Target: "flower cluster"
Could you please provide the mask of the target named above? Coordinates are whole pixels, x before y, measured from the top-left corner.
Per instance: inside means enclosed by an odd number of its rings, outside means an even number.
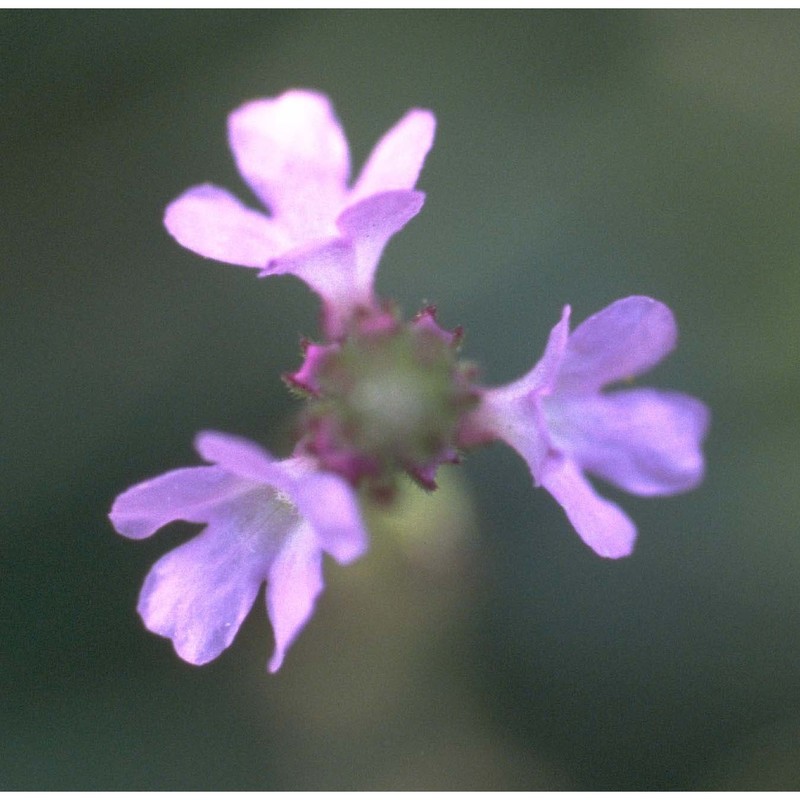
[[[460,359],[461,330],[442,330],[431,306],[405,321],[396,307],[375,295],[374,276],[382,252],[390,238],[421,210],[425,195],[414,188],[434,136],[435,118],[430,111],[412,109],[381,138],[351,186],[348,142],[326,96],[294,89],[275,98],[250,102],[229,115],[229,141],[240,174],[266,209],[249,208],[224,189],[206,183],[188,190],[166,208],[165,227],[180,244],[204,257],[259,270],[259,277],[288,273],[304,281],[322,300],[322,340],[303,342],[303,365],[282,378],[304,400],[294,454],[280,462],[250,441],[210,431],[197,436],[195,448],[208,465],[175,470],[127,489],[114,503],[109,517],[120,534],[140,540],[176,519],[206,525],[202,533],[158,560],[141,590],[138,609],[148,629],[171,639],[178,654],[193,665],[207,663],[228,647],[264,583],[275,645],[268,669],[278,670],[290,645],[308,620],[323,585],[323,552],[345,565],[362,555],[369,545],[355,492],[360,489],[390,503],[398,474],[405,472],[425,489],[434,490],[438,466],[458,462],[461,452],[500,439],[515,448],[528,464],[534,481],[555,497],[582,540],[599,555],[614,559],[631,553],[637,528],[620,507],[595,492],[587,472],[637,495],[668,495],[692,489],[703,479],[702,445],[709,414],[702,402],[682,394],[646,388],[605,389],[644,373],[674,348],[678,331],[670,308],[652,298],[633,296],[616,301],[569,332],[569,306],[551,332],[542,358],[526,375],[503,387],[482,387],[475,366]]]

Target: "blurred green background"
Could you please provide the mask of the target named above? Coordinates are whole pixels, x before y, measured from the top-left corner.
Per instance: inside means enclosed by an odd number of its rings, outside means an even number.
[[[0,12],[2,262],[0,546],[0,789],[800,789],[800,468],[797,399],[800,389],[800,17],[797,12],[422,11]],[[378,137],[412,105],[433,108],[440,128],[419,185],[429,194],[425,209],[388,247],[378,287],[413,313],[424,301],[438,304],[443,325],[466,327],[465,355],[481,362],[487,383],[507,382],[532,366],[563,303],[572,302],[576,323],[620,296],[648,293],[673,307],[682,332],[678,351],[641,382],[695,393],[713,407],[706,482],[696,493],[651,501],[602,490],[621,501],[641,529],[638,548],[627,561],[605,562],[583,546],[550,496],[532,488],[524,462],[499,445],[473,454],[438,496],[412,495],[392,519],[375,521],[371,554],[348,570],[327,565],[328,590],[277,677],[265,672],[272,637],[260,601],[232,647],[213,664],[195,669],[176,658],[169,642],[145,632],[134,610],[148,565],[192,531],[179,525],[139,544],[115,536],[105,516],[115,494],[148,476],[198,462],[191,445],[195,431],[210,428],[246,435],[285,455],[295,406],[277,376],[299,363],[298,336],[316,334],[316,298],[291,277],[258,281],[252,272],[204,261],[176,245],[160,226],[164,205],[189,185],[211,180],[249,199],[226,147],[225,115],[240,103],[294,86],[319,88],[332,96],[359,165]]]

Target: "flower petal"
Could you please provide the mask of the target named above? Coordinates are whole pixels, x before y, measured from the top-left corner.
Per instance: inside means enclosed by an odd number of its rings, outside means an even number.
[[[545,351],[541,359],[526,375],[510,384],[483,391],[478,409],[465,419],[463,425],[464,429],[475,442],[485,442],[495,438],[501,439],[519,452],[529,465],[535,485],[539,485],[543,468],[552,447],[548,424],[542,409],[542,398],[549,394],[552,385],[555,381],[569,334],[570,306],[565,306],[561,319],[551,331]]]
[[[371,295],[375,272],[382,253],[390,238],[407,224],[421,209],[424,203],[425,196],[422,192],[410,191],[387,191],[370,197],[347,208],[337,219],[337,225],[344,235],[352,241],[355,247],[356,281],[361,295]]]
[[[344,203],[349,172],[349,150],[344,134],[327,97],[311,91],[290,90],[275,98],[254,101],[241,106],[229,116],[228,126],[230,143],[239,171],[254,192],[291,231],[297,240],[326,234]]]
[[[480,432],[476,440],[489,441],[493,438],[500,439],[513,448],[526,460],[536,486],[540,485],[542,472],[551,448],[550,436],[544,415],[540,407],[541,400],[534,392],[527,394],[515,394],[507,390],[509,386],[485,391],[478,409],[467,421],[468,426]]]
[[[427,154],[432,146],[436,125],[436,119],[432,112],[422,109],[412,109],[380,139],[370,155],[352,191],[351,202],[362,199],[376,193],[396,189],[412,189],[415,185]]]
[[[131,487],[116,498],[109,515],[111,522],[119,533],[129,538],[138,539],[146,538],[165,525],[178,519],[190,522],[207,522],[214,507],[252,489],[252,485],[218,467],[212,465],[174,470]]]
[[[707,430],[709,416],[707,407],[697,399],[679,393],[636,388],[595,396],[560,397],[544,404],[554,442],[585,469],[630,492],[641,495],[667,495],[688,490],[699,484],[704,474],[704,460],[700,446]]]
[[[153,632],[171,639],[179,656],[190,663],[198,665],[211,661],[230,645],[242,622],[252,607],[260,586],[265,579],[278,540],[285,531],[262,531],[263,514],[256,514],[249,530],[246,526],[249,511],[256,508],[263,512],[270,504],[270,496],[256,491],[242,505],[219,511],[214,520],[202,533],[164,556],[153,566],[145,581],[139,599],[138,610],[146,626]]]
[[[342,238],[335,238],[301,247],[270,262],[266,270],[260,274],[264,277],[276,274],[291,274],[303,281],[323,299],[324,326],[329,337],[334,338],[342,334],[345,321],[358,305],[372,305],[371,286],[360,287],[357,277],[356,252],[354,243]]]
[[[632,296],[615,302],[583,322],[570,336],[562,364],[557,389],[558,393],[591,393],[610,383],[641,374],[660,361],[676,345],[677,329],[672,312],[666,305],[648,297]]]
[[[288,492],[295,483],[286,468],[286,461],[275,461],[268,452],[253,442],[238,436],[212,431],[203,431],[195,437],[195,448],[204,460],[218,465],[234,475],[244,479],[270,485],[283,492]]]
[[[266,594],[268,614],[273,626],[275,646],[269,665],[270,672],[275,672],[280,668],[287,650],[313,613],[315,602],[324,585],[322,574],[322,554],[313,531],[309,525],[302,523],[285,543],[270,567]]]
[[[569,340],[569,322],[572,308],[568,305],[563,308],[561,319],[550,332],[544,353],[541,358],[531,370],[524,376],[503,389],[511,394],[518,395],[528,394],[533,392],[542,393],[549,393],[558,377]]]
[[[307,519],[314,530],[320,546],[342,564],[350,563],[365,553],[368,546],[368,536],[362,520],[355,494],[347,482],[335,475],[316,472],[297,482],[294,499],[302,516]]]
[[[183,246],[204,257],[240,266],[262,268],[274,257],[290,247],[291,241],[275,222],[264,215],[246,207],[227,191],[209,184],[204,184],[190,189],[167,206],[164,218],[164,224],[170,234]]]
[[[628,516],[614,503],[598,495],[571,459],[556,456],[551,461],[541,480],[542,485],[546,488],[562,507],[582,540],[599,555],[608,558],[617,558],[629,555],[632,551],[636,537],[636,528]]]

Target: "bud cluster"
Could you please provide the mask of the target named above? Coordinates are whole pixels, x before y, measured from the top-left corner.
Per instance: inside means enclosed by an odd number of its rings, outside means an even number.
[[[472,364],[458,360],[462,330],[444,331],[435,320],[435,307],[428,307],[406,323],[391,305],[378,309],[361,309],[352,319],[347,334],[338,341],[325,346],[304,342],[305,360],[300,370],[284,377],[288,385],[308,398],[300,422],[300,450],[314,456],[323,468],[338,473],[354,485],[365,482],[377,497],[391,497],[397,472],[404,470],[425,489],[436,489],[434,477],[439,464],[458,462],[458,426],[464,414],[477,406],[479,397],[472,384],[477,372]]]

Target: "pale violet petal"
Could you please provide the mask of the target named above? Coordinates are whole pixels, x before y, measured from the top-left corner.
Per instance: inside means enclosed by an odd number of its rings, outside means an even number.
[[[518,451],[530,468],[535,484],[539,485],[543,465],[552,447],[547,421],[542,410],[542,398],[548,395],[556,378],[569,333],[570,306],[565,306],[561,319],[552,329],[542,358],[527,374],[510,384],[482,391],[479,408],[467,419],[466,426],[476,435],[476,442],[494,438],[502,440]]]
[[[644,388],[613,392],[608,394],[545,399],[545,407],[552,437],[556,445],[585,469],[630,492],[641,495],[667,495],[692,489],[701,482],[704,472],[704,461],[701,444],[707,430],[709,417],[708,409],[701,401],[683,394]]]
[[[202,256],[235,265],[256,268],[264,268],[270,259],[291,247],[291,240],[278,224],[263,214],[246,207],[227,191],[209,184],[191,188],[169,204],[165,212],[164,224],[170,234],[184,247]]]
[[[544,353],[541,358],[527,374],[502,389],[510,395],[519,396],[533,393],[542,394],[550,392],[557,380],[568,344],[569,338],[569,326],[571,309],[568,305],[563,308],[561,319],[551,330]]]
[[[268,665],[270,672],[276,672],[280,667],[288,649],[312,615],[317,597],[323,589],[322,552],[310,524],[301,524],[284,543],[279,553],[270,566],[266,594],[268,614],[273,627],[275,647]]]
[[[387,191],[367,198],[347,208],[337,219],[337,225],[343,235],[353,242],[355,250],[356,273],[355,278],[359,294],[365,296],[372,295],[375,272],[382,253],[390,238],[407,224],[421,209],[424,203],[425,196],[422,192],[412,191]]]
[[[229,142],[241,175],[264,204],[291,230],[297,241],[326,234],[345,201],[347,181],[349,177],[349,151],[346,139],[328,98],[319,93],[303,90],[290,90],[275,98],[252,101],[232,112],[228,121]]]
[[[178,655],[192,664],[204,664],[214,659],[229,645],[252,606],[277,548],[296,521],[282,518],[279,509],[273,509],[270,493],[256,490],[244,498],[218,510],[209,526],[197,536],[164,556],[154,565],[146,579],[140,594],[138,610],[146,626],[153,632],[171,639]]]
[[[649,297],[633,296],[615,302],[583,322],[570,336],[561,366],[557,391],[565,393],[588,393],[598,390],[609,383],[634,377],[646,371],[665,357],[674,348],[677,338],[677,329],[673,314],[667,306]]]
[[[216,466],[202,466],[174,470],[131,487],[116,498],[109,515],[111,522],[119,533],[129,538],[136,539],[146,538],[165,525],[177,520],[192,522],[206,522],[215,507],[249,490],[252,485]]]
[[[336,475],[318,472],[314,472],[297,482],[294,499],[302,516],[307,519],[314,530],[321,547],[338,561],[344,564],[350,563],[365,553],[368,546],[368,536],[364,526],[355,493],[348,483]]]
[[[277,461],[264,449],[255,443],[242,437],[213,431],[205,431],[198,434],[195,439],[195,448],[204,460],[217,464],[229,472],[241,478],[269,485],[282,492],[291,492],[296,481],[286,467],[287,461]]]
[[[432,112],[422,109],[412,109],[382,137],[373,150],[364,166],[351,194],[350,203],[377,193],[395,189],[412,189],[415,185],[427,155],[432,145],[436,126],[436,119]]]
[[[626,556],[632,552],[636,537],[636,528],[628,516],[614,503],[598,495],[571,459],[555,456],[544,473],[541,482],[562,507],[573,526],[583,541],[601,557],[618,558]]]
[[[357,306],[372,306],[371,286],[361,287],[358,280],[355,245],[342,237],[309,244],[272,261],[260,275],[291,274],[303,281],[323,299],[324,326],[329,338],[343,334],[345,322]]]
[[[535,484],[540,485],[542,469],[551,449],[550,437],[545,418],[540,406],[541,401],[537,393],[517,394],[502,387],[498,389],[486,390],[483,394],[480,405],[469,421],[470,425],[482,432],[482,439],[500,439],[517,451],[527,463]]]

